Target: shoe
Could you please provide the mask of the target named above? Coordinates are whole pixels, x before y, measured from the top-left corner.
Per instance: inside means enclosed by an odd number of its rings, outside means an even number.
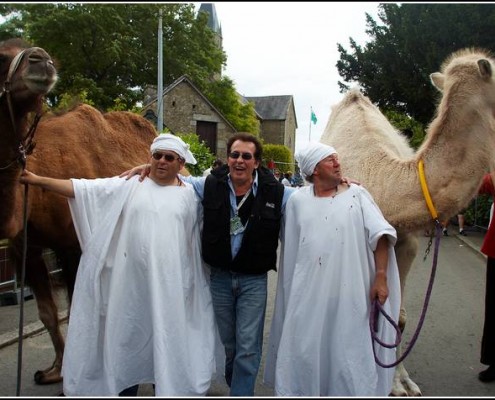
[[[460,230],[459,233],[459,235],[466,236],[467,236],[467,234],[464,230]]]
[[[486,369],[478,374],[478,379],[483,382],[488,382],[495,381],[495,365],[491,365]]]
[[[447,229],[443,229],[443,236],[449,236]]]

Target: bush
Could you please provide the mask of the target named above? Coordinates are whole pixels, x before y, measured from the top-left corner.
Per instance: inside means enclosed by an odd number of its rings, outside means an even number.
[[[202,176],[203,171],[211,166],[215,158],[215,157],[207,146],[204,141],[200,140],[199,136],[195,133],[191,133],[185,134],[181,133],[176,135],[190,145],[190,150],[196,159],[197,163],[196,165],[186,164],[186,167],[190,174],[194,176]]]

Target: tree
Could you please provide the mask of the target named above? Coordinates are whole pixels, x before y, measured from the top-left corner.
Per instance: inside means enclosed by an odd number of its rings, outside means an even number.
[[[0,25],[0,40],[12,37],[21,37],[38,46],[45,48],[58,61],[59,81],[55,89],[48,95],[49,103],[56,106],[63,96],[76,97],[85,92],[85,98],[101,110],[132,109],[143,99],[144,88],[156,85],[157,77],[158,10],[162,9],[163,51],[163,81],[165,86],[183,75],[187,75],[238,130],[258,133],[259,129],[253,106],[238,104],[234,83],[226,77],[219,81],[213,79],[226,63],[226,55],[215,43],[214,34],[207,26],[208,15],[202,12],[196,17],[193,3],[117,4],[55,3],[51,4],[33,4],[14,3],[0,5],[0,15],[6,18]]]
[[[194,165],[190,164],[186,164],[187,170],[194,176],[202,176],[203,171],[211,166],[215,158],[215,157],[211,152],[205,142],[201,140],[197,134],[193,133],[180,133],[176,135],[183,139],[182,140],[190,145],[190,150],[198,163]]]
[[[230,121],[237,131],[248,132],[259,137],[260,129],[260,124],[256,117],[253,103],[241,104],[238,94],[231,79],[227,77],[222,77],[222,79],[209,83],[203,89],[209,100],[222,111],[223,115]]]
[[[289,171],[294,172],[294,163],[292,155],[290,150],[287,146],[283,145],[271,144],[263,144],[263,159],[266,166],[269,160],[273,160],[275,163],[275,167],[279,169],[283,173]]]
[[[110,4],[63,3],[45,4],[26,4],[18,3],[0,7],[1,15],[8,19],[0,26],[1,38],[19,36],[46,49],[59,63],[59,83],[49,97],[52,103],[56,104],[61,93],[79,93],[84,89],[89,97],[100,109],[109,109],[118,98],[130,108],[143,97],[143,91],[147,84],[157,84],[157,38],[159,9],[163,9],[163,52],[164,64],[163,79],[165,86],[186,73],[195,81],[204,81],[220,70],[227,59],[225,54],[215,45],[212,32],[207,27],[206,15],[195,16],[194,4]]]
[[[429,75],[440,69],[441,64],[449,54],[462,48],[471,47],[495,48],[494,32],[495,4],[459,4],[381,3],[379,9],[380,26],[369,14],[366,15],[367,25],[366,31],[372,40],[361,47],[350,37],[350,51],[346,50],[341,44],[337,44],[340,58],[336,66],[344,82],[338,82],[342,91],[350,87],[352,82],[358,82],[367,96],[382,109],[394,110],[414,118],[425,126],[431,121],[439,93],[430,82]]]

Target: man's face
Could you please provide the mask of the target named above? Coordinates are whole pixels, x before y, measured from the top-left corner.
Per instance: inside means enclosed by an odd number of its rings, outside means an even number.
[[[342,177],[340,163],[338,157],[339,156],[335,153],[326,157],[319,162],[316,166],[314,171],[314,175],[319,177],[320,180],[325,181],[329,181],[329,180],[333,183],[338,184]]]
[[[245,142],[240,140],[236,140],[231,147],[228,159],[229,173],[230,171],[231,178],[234,183],[243,183],[252,179],[253,171],[258,167],[259,163],[254,156],[256,148],[255,144],[251,142]]]
[[[179,157],[177,153],[169,150],[157,150],[152,154],[151,160],[150,177],[155,180],[156,183],[160,184],[168,184],[173,181],[178,174],[180,169],[184,165],[184,161]]]

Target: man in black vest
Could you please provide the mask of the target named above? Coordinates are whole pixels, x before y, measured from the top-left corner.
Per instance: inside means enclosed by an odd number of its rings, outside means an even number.
[[[238,133],[231,137],[227,144],[228,160],[226,165],[212,172],[205,180],[202,193],[195,184],[198,193],[202,199],[204,218],[202,241],[202,253],[204,261],[211,266],[211,277],[210,286],[216,320],[226,356],[225,377],[230,389],[230,396],[253,396],[256,379],[261,359],[265,315],[267,296],[267,271],[276,269],[277,253],[280,225],[284,205],[291,192],[275,179],[270,170],[261,166],[262,146],[258,139],[250,134]]]

